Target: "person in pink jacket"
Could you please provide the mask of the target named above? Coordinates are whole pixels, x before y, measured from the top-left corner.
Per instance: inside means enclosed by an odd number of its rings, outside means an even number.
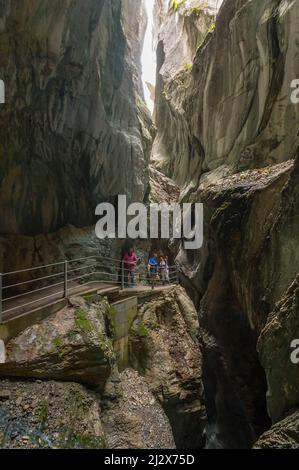
[[[138,260],[135,250],[132,248],[124,255],[123,259],[124,265],[125,278],[125,282],[126,286],[127,286],[135,287],[135,272]]]

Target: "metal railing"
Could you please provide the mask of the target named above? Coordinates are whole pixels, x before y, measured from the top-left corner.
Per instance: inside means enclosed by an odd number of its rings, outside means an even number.
[[[121,260],[99,255],[94,255],[88,257],[66,260],[60,262],[0,274],[0,323],[3,323],[4,315],[11,314],[21,309],[32,307],[39,303],[56,299],[65,299],[78,289],[78,294],[82,288],[93,283],[98,283],[118,286],[122,289],[144,285],[149,286],[153,289],[158,286],[166,284],[179,284],[179,273],[176,266],[171,266],[164,270],[159,268],[151,269],[144,265],[139,265],[133,269],[127,269],[127,264]]]

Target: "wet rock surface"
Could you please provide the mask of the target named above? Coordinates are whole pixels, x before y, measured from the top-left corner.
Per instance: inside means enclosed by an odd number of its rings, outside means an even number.
[[[181,287],[176,286],[147,301],[146,298],[139,309],[138,316],[132,328],[130,339],[132,365],[143,375],[150,389],[162,406],[170,421],[173,431],[176,444],[178,448],[198,448],[203,446],[203,431],[206,421],[203,393],[201,343],[197,313],[192,302]]]
[[[299,384],[298,363],[294,363],[291,359],[292,350],[291,346],[293,341],[299,338],[299,324],[298,320],[299,302],[299,275],[295,280],[277,305],[274,310],[269,316],[267,323],[259,339],[258,346],[261,362],[266,372],[268,387],[267,400],[269,413],[274,423],[281,419],[283,415],[298,404],[299,400]]]
[[[117,386],[117,399],[103,407],[103,421],[106,431],[108,447],[114,449],[174,449],[175,445],[172,430],[167,417],[159,403],[152,392],[146,380],[133,370],[128,369],[120,374]]]
[[[257,341],[269,314],[282,294],[298,271],[298,259],[295,248],[297,211],[297,191],[294,181],[298,165],[292,161],[262,169],[250,170],[217,180],[203,180],[197,192],[189,194],[189,200],[203,202],[205,209],[205,239],[203,248],[200,252],[187,254],[182,251],[177,259],[185,276],[184,285],[198,306],[200,314],[200,325],[216,343],[216,351],[211,353],[209,348],[205,349],[204,362],[205,391],[208,396],[207,414],[218,423],[215,432],[224,447],[236,448],[240,447],[239,436],[243,441],[242,446],[251,447],[259,435],[270,426],[266,408],[266,379],[256,349]],[[277,270],[273,268],[282,264]]]
[[[2,380],[0,384],[0,448],[20,449],[59,448],[63,449],[68,448],[93,448],[100,449],[106,446],[105,437],[101,422],[101,414],[99,402],[97,396],[80,385],[72,383],[48,382],[37,381],[33,382],[26,382]]]

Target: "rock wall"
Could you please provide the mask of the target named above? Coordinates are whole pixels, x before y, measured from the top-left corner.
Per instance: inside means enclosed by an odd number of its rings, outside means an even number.
[[[46,446],[60,445],[62,435],[53,436],[53,429],[61,424],[52,403],[32,402],[32,395],[39,392],[41,379],[48,392],[64,399],[72,392],[95,410],[81,438],[80,415],[69,425],[71,447],[170,447],[244,448],[255,447],[296,447],[298,440],[298,376],[296,366],[290,363],[290,343],[297,330],[299,253],[298,248],[298,107],[290,101],[290,82],[298,76],[297,49],[299,3],[282,0],[224,0],[215,24],[215,2],[157,0],[155,21],[158,62],[155,117],[157,134],[152,153],[154,169],[149,170],[149,149],[151,141],[151,123],[142,100],[139,59],[144,26],[142,2],[114,0],[108,1],[4,0],[0,6],[0,52],[4,59],[0,66],[0,75],[7,83],[7,104],[0,109],[0,188],[0,229],[1,241],[2,269],[14,269],[100,249],[89,229],[76,229],[69,225],[91,226],[95,205],[103,199],[113,201],[118,192],[127,194],[131,200],[148,199],[150,182],[152,201],[204,202],[204,247],[196,252],[179,251],[177,261],[181,268],[181,279],[197,310],[181,287],[140,297],[138,315],[129,331],[129,368],[119,373],[113,342],[113,328],[107,302],[102,299],[74,299],[70,307],[22,333],[7,344],[6,363],[0,367],[0,437],[18,447],[26,447],[24,421],[29,417],[29,428],[40,434],[47,425],[52,440],[45,440]],[[12,420],[16,415],[20,426],[10,434],[2,432]],[[105,254],[116,249],[109,243],[101,248]],[[25,397],[17,400],[15,382]],[[91,420],[95,419],[99,428],[92,430]],[[6,377],[17,378],[18,382],[6,381]],[[178,251],[174,243],[168,253]],[[71,414],[76,401],[65,412]]]
[[[112,306],[105,298],[96,295],[70,298],[69,306],[28,328],[6,343],[6,362],[0,365],[0,447],[29,448],[47,447],[70,448],[102,448],[141,449],[198,448],[204,445],[203,429],[206,421],[202,382],[201,340],[197,314],[194,306],[182,288],[167,288],[162,291],[140,291],[138,313],[131,318],[128,334],[129,353],[125,367],[123,361],[119,362],[118,331],[118,319]]]
[[[205,444],[204,430],[206,423],[206,417],[202,376],[202,342],[197,313],[192,302],[181,287],[174,287],[158,295],[149,295],[141,300],[137,318],[133,325],[131,332],[131,363],[144,377],[150,389],[161,405],[169,419],[173,432],[177,448],[199,449]]]
[[[173,49],[173,36],[177,34],[177,27],[183,28],[184,41],[178,36],[183,45],[193,36],[184,25],[186,21],[194,23],[193,15],[185,17],[184,5],[176,11],[169,7],[164,14],[164,23],[158,33],[158,84],[156,97],[158,133],[154,148],[154,157],[157,165],[183,187],[196,186],[202,174],[215,172],[215,180],[219,175],[246,169],[263,167],[293,158],[298,144],[297,126],[299,109],[290,100],[292,80],[299,75],[296,43],[294,39],[298,34],[299,3],[279,0],[251,1],[245,0],[227,1],[222,4],[215,29],[211,25],[206,31],[205,38],[185,68],[178,64]],[[201,33],[197,31],[197,37],[201,40]]]
[[[258,347],[262,364],[266,372],[268,384],[268,392],[267,397],[269,414],[275,423],[284,418],[285,414],[297,406],[299,401],[299,388],[298,365],[291,361],[292,344],[294,340],[299,338],[298,306],[299,292],[299,278],[298,274],[295,280],[277,305],[274,310],[269,316],[267,323],[259,339]]]
[[[97,395],[77,383],[57,382],[51,381],[47,382],[37,381],[28,382],[4,380],[0,382],[0,449],[7,449],[101,449],[106,448],[107,444],[101,421],[101,411]]]
[[[52,232],[68,224],[84,227],[93,224],[95,206],[102,201],[113,201],[117,194],[126,194],[130,200],[142,201],[148,190],[149,179],[148,164],[151,136],[149,131],[151,124],[149,115],[143,102],[140,59],[146,20],[142,2],[113,0],[108,2],[104,0],[27,0],[23,2],[3,0],[0,11],[0,76],[6,83],[6,104],[0,108],[0,233],[31,235]]]
[[[180,8],[173,9],[171,1],[164,10],[160,8],[156,21],[157,28],[158,80],[156,99],[156,122],[158,129],[153,152],[154,166],[180,185],[182,202],[204,202],[204,247],[199,251],[180,251],[177,260],[181,267],[183,284],[199,310],[201,328],[203,332],[203,376],[208,419],[207,448],[244,448],[252,446],[259,436],[271,426],[271,420],[281,420],[298,405],[296,374],[297,368],[290,363],[290,335],[296,331],[294,286],[290,290],[293,301],[286,302],[284,296],[299,271],[298,244],[298,136],[299,107],[291,102],[291,81],[298,77],[297,44],[299,9],[298,3],[275,0],[225,0],[219,11],[215,27],[210,23],[213,13],[201,11],[199,15],[207,20],[204,40],[195,51],[190,64],[185,67],[179,64],[171,46],[179,28],[182,46],[194,38],[186,24],[198,25],[198,16],[191,12],[189,2],[180,2]],[[259,348],[257,353],[257,342],[260,335]],[[291,419],[290,430],[295,421]]]
[[[294,449],[298,450],[299,444],[299,413],[296,408],[292,413],[290,412],[284,419],[273,426],[269,431],[262,435],[254,447],[256,449]]]
[[[191,88],[190,75],[193,65],[193,57],[204,42],[209,30],[213,28],[214,18],[214,11],[208,8],[197,5],[206,5],[211,2],[186,1],[180,2],[156,1],[156,10],[155,30],[157,53],[157,74],[155,108],[154,116],[157,129],[157,134],[153,148],[152,157],[157,169],[162,170],[166,175],[171,177],[180,185],[190,178],[196,168],[197,163],[194,154],[196,150],[188,139],[189,133],[184,107],[184,101]],[[196,165],[187,165],[185,160],[189,154]]]
[[[285,299],[285,292],[293,282],[299,271],[298,244],[298,159],[258,170],[249,170],[221,179],[216,183],[202,182],[197,191],[190,196],[190,201],[203,201],[205,208],[205,242],[201,252],[186,253],[182,250],[178,258],[184,277],[184,283],[191,297],[195,299],[200,312],[200,323],[216,345],[216,350],[206,347],[204,357],[205,392],[209,397],[208,414],[217,427],[215,441],[226,447],[240,447],[239,438],[250,425],[252,434],[247,433],[249,446],[260,433],[269,426],[266,410],[266,396],[269,416],[276,422],[298,404],[298,366],[291,363],[291,341],[297,338],[298,323],[296,315],[296,284],[292,286]],[[239,399],[242,418],[247,424],[238,425],[240,412],[233,408]],[[229,435],[231,439],[239,425],[242,432],[236,436],[237,440],[226,440]],[[255,350],[259,336],[259,356]],[[265,379],[266,372],[268,387]]]

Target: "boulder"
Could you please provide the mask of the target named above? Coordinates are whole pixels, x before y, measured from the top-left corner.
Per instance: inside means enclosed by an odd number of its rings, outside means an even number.
[[[161,406],[151,391],[147,381],[135,371],[128,369],[121,373],[114,386],[117,390],[114,400],[104,402],[103,407],[103,416],[102,418],[106,434],[108,446],[112,449],[175,449],[175,444],[171,427],[167,417],[164,412]]]
[[[271,429],[262,435],[257,442],[254,447],[256,449],[299,449],[299,411],[298,409],[291,412],[283,419],[271,427]]]
[[[21,377],[66,381],[73,381],[103,388],[111,371],[111,366],[114,361],[114,355],[112,341],[108,338],[105,328],[105,317],[109,311],[109,304],[105,300],[91,303],[81,298],[72,299],[73,306],[62,310],[43,321],[30,327],[13,339],[6,345],[7,355],[5,364],[0,365],[0,376]]]

